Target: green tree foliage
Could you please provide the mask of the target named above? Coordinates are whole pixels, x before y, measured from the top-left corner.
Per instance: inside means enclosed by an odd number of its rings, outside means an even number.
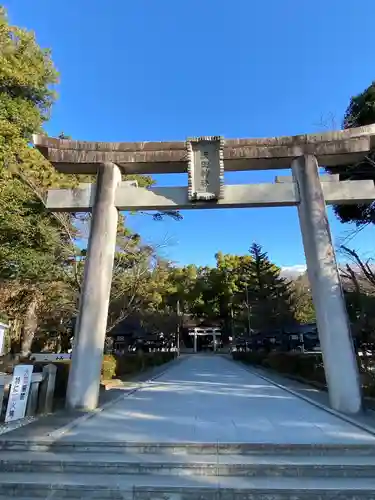
[[[236,255],[224,254],[220,252],[216,254],[216,264],[215,268],[189,266],[179,269],[173,269],[170,274],[171,286],[168,293],[169,304],[175,304],[179,300],[184,313],[207,321],[220,319],[225,331],[229,334],[235,329],[240,332],[248,330],[248,319],[250,314],[251,329],[269,329],[280,328],[296,321],[296,292],[291,283],[281,277],[279,268],[269,260],[266,252],[258,245],[254,243],[248,255]]]
[[[43,127],[55,99],[54,87],[57,82],[57,76],[49,51],[38,47],[34,34],[9,24],[4,9],[0,9],[0,309],[3,319],[11,320],[13,336],[21,339],[21,354],[29,353],[35,334],[43,341],[45,334],[53,331],[66,339],[71,333],[68,327],[72,316],[76,316],[84,269],[90,215],[47,213],[44,204],[47,189],[52,186],[59,187],[70,186],[79,182],[76,177],[59,175],[30,143],[32,133],[43,133]],[[251,306],[251,320],[254,327],[274,327],[293,318],[293,306],[289,284],[280,277],[280,270],[272,264],[259,246],[253,245],[250,254],[241,256],[216,254],[216,267],[198,267],[193,265],[178,268],[159,258],[156,249],[144,244],[139,235],[132,233],[126,226],[126,220],[121,215],[118,227],[117,243],[109,310],[108,331],[130,316],[137,316],[147,329],[174,330],[176,323],[176,308],[179,301],[183,313],[209,320],[220,319],[227,330],[235,321],[240,330],[246,328],[247,306]],[[154,181],[148,176],[136,177],[140,186],[149,186]],[[180,219],[179,213],[167,212],[151,216],[159,220],[164,214]],[[69,138],[62,133],[61,138]]]
[[[314,307],[312,297],[309,281],[307,275],[307,271],[305,273],[292,282],[291,286],[293,293],[295,316],[296,319],[299,323],[304,324],[314,323],[316,320],[316,316]]]
[[[76,214],[54,214],[46,212],[44,204],[47,189],[52,186],[57,187],[71,186],[78,182],[77,177],[58,174],[55,170],[30,143],[32,134],[36,132],[43,133],[42,126],[47,119],[55,97],[54,87],[57,82],[57,75],[48,50],[41,49],[36,42],[34,34],[8,23],[5,10],[0,8],[0,258],[1,306],[2,314],[11,320],[14,338],[21,338],[21,350],[23,355],[29,352],[35,333],[43,328],[56,329],[69,322],[70,317],[76,313],[85,259],[85,240],[87,240],[90,215],[81,217]],[[124,225],[124,219],[120,218],[112,293],[109,326],[113,325],[140,305],[142,292],[150,300],[149,290],[145,284],[146,278],[150,281],[152,277],[151,262],[155,252],[141,243],[139,236],[131,233]],[[149,186],[154,181],[148,176],[136,176],[139,186]],[[69,138],[64,133],[60,138]],[[179,218],[178,214],[167,214]],[[76,247],[79,239],[81,248]],[[164,214],[156,214],[159,219]]]
[[[59,183],[62,179],[37,151],[29,146],[32,132],[40,131],[43,123],[48,117],[50,109],[55,97],[53,87],[57,80],[57,75],[48,51],[41,49],[38,45],[33,34],[17,27],[9,25],[4,9],[0,9],[0,278],[3,287],[6,291],[3,305],[8,315],[20,326],[24,340],[24,352],[28,350],[37,325],[38,311],[45,298],[46,284],[58,281],[61,276],[61,265],[66,258],[64,246],[69,236],[62,234],[62,223],[52,214],[45,213],[43,200],[46,187],[55,183]],[[73,231],[69,219],[65,219],[63,223]],[[22,317],[24,321],[18,321]]]
[[[35,149],[29,146],[32,134],[36,132],[41,132],[41,127],[49,115],[50,110],[55,98],[54,86],[57,82],[57,74],[52,62],[49,51],[40,48],[36,41],[33,33],[9,24],[4,9],[0,7],[0,163],[2,176],[15,174],[27,177],[41,186],[49,185],[60,177]]]
[[[375,334],[374,336],[375,320],[374,310],[375,302],[375,274],[373,266],[373,261],[369,259],[363,260],[356,251],[347,247],[343,246],[342,249],[348,260],[344,268],[341,269],[341,275],[348,313],[352,326],[353,333],[357,340],[358,345],[365,344],[375,344]]]
[[[375,81],[369,87],[359,94],[351,98],[349,105],[345,113],[343,124],[343,128],[349,128],[375,124]],[[375,181],[375,152],[371,152],[367,157],[355,164],[341,166],[326,167],[327,171],[332,174],[340,174],[340,180],[359,180],[370,179]],[[334,207],[335,213],[341,222],[354,222],[359,226],[365,224],[375,222],[375,203],[369,204],[347,205],[339,205]]]
[[[0,277],[19,280],[25,279],[33,281],[49,268],[55,268],[54,263],[58,252],[56,246],[60,247],[60,226],[55,217],[45,212],[43,203],[44,189],[60,177],[35,149],[30,147],[29,142],[33,132],[40,131],[43,123],[48,117],[49,111],[54,99],[53,85],[57,82],[57,75],[48,51],[41,49],[38,45],[33,34],[14,26],[9,26],[4,9],[0,8],[0,209]]]
[[[267,253],[263,251],[260,245],[253,243],[250,249],[251,260],[247,262],[243,270],[242,279],[246,283],[248,291],[249,302],[254,318],[252,328],[258,329],[265,328],[280,328],[294,322],[294,310],[293,297],[290,283],[280,275],[281,271],[278,267],[269,260]]]
[[[217,291],[217,306],[218,315],[222,322],[225,331],[232,333],[236,325],[240,331],[247,329],[247,323],[244,322],[244,310],[246,307],[246,298],[244,284],[246,280],[246,269],[252,257],[245,255],[241,256],[224,254],[220,252],[216,256],[216,269],[212,274],[212,279],[213,288],[211,291],[211,297],[215,298],[215,288]]]

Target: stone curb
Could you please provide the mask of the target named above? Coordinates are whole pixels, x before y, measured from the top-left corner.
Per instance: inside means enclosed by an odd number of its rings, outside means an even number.
[[[311,386],[321,392],[328,393],[328,389],[326,385],[315,381],[310,381],[304,378],[297,375],[283,374],[282,376],[292,381],[295,381],[307,386]],[[367,409],[374,411],[375,405],[375,398],[371,397],[364,396],[364,402],[365,406],[368,405]]]

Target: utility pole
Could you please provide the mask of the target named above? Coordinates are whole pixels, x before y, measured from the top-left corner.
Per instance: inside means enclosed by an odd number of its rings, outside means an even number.
[[[251,325],[250,310],[249,299],[247,283],[245,283],[246,300],[247,310],[248,329],[248,334],[250,337],[251,333]]]
[[[179,357],[180,355],[180,302],[181,301],[177,300],[177,306],[176,310],[177,314],[177,351]]]
[[[231,304],[230,312],[231,314],[231,330],[232,342],[234,338],[234,319],[233,304]]]

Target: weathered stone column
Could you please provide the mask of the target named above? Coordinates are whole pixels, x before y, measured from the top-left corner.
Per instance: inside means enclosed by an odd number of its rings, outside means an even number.
[[[312,293],[316,314],[319,334],[331,406],[336,410],[350,414],[360,413],[362,402],[358,370],[352,338],[333,245],[327,215],[323,192],[318,173],[318,164],[314,155],[307,155],[295,159],[292,163],[292,169],[294,178],[299,190],[300,200],[298,211],[307,266],[308,275],[312,289]]]
[[[97,407],[100,383],[101,370],[106,328],[114,258],[118,219],[118,213],[115,203],[115,195],[117,187],[121,181],[121,173],[118,167],[112,163],[106,163],[99,166],[98,170],[87,256],[84,275],[83,286],[80,300],[79,315],[76,326],[75,336],[67,394],[67,407],[71,409],[93,410]]]
[[[26,410],[26,416],[32,416],[36,414],[38,409],[38,400],[40,385],[42,381],[42,373],[36,373],[32,375],[32,378],[27,401]]]
[[[39,394],[39,410],[45,413],[51,413],[53,410],[53,404],[55,387],[57,368],[57,366],[53,364],[49,364],[43,367],[43,380],[41,383]]]

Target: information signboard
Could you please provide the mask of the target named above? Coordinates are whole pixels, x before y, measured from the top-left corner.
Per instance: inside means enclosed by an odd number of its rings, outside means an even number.
[[[70,360],[71,358],[71,353],[62,353],[58,354],[54,353],[33,353],[31,356],[31,360],[33,360],[39,362],[50,362],[59,361]]]
[[[222,138],[218,136],[207,136],[203,137],[193,138],[187,140],[188,166],[188,196],[190,201],[217,201],[223,197],[224,181],[224,169],[223,152],[224,142]]]
[[[18,420],[25,416],[28,397],[30,389],[33,370],[33,365],[17,365],[14,369],[10,390],[5,421],[8,422]]]

